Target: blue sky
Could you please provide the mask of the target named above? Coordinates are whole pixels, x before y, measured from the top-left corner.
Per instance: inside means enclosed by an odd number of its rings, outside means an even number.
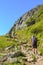
[[[35,7],[40,4],[43,4],[43,0],[0,0],[0,35],[6,34],[11,28],[14,24],[16,20],[26,12],[31,9]]]

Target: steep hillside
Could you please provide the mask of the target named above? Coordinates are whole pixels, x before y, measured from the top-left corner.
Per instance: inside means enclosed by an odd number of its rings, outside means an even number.
[[[26,41],[28,43],[30,43],[31,36],[34,35],[37,37],[38,41],[38,45],[43,44],[43,5],[40,5],[38,6],[26,13],[18,19],[14,25],[8,33],[9,34],[7,34],[4,36],[0,37],[0,49],[4,47],[10,46],[11,45],[15,43],[17,43],[18,45],[18,43]],[[12,40],[12,34],[14,38],[14,40]],[[13,31],[13,35],[12,33]],[[39,45],[39,47],[40,47],[40,46]],[[42,50],[42,47],[41,48]]]
[[[30,19],[34,17],[34,19],[38,20],[36,19],[39,18],[39,17],[41,13],[42,11],[43,13],[43,5],[40,5],[36,7],[27,12],[16,21],[14,25],[9,32],[10,34],[11,32],[11,31],[15,29],[16,30],[25,28],[27,26],[25,22],[28,20],[32,21]]]
[[[35,57],[32,53],[31,47],[30,46],[31,42],[30,39],[31,41],[31,36],[34,35],[36,36],[38,41],[37,43],[38,49],[37,47],[38,51],[39,53],[40,51],[40,55],[38,57],[39,60],[41,56],[41,58],[43,59],[43,5],[40,5],[31,10],[27,12],[16,21],[14,25],[8,33],[4,36],[0,36],[0,63],[7,65],[25,65],[30,64],[31,65],[35,62],[38,64],[35,64],[35,65],[39,64],[37,62],[37,61],[34,61],[37,59],[36,56]],[[31,57],[32,55],[32,61],[31,59],[30,55]],[[41,61],[43,62],[43,60],[42,60]],[[30,52],[31,50],[31,54]],[[40,60],[39,61],[40,62]]]
[[[42,43],[43,41],[43,5],[40,5],[35,8],[26,13],[18,19],[12,28],[9,33],[10,34],[12,35],[12,31],[14,31],[14,34],[17,39],[21,41],[27,40],[28,42],[31,37],[31,35],[35,35],[38,39],[39,41],[37,42]]]

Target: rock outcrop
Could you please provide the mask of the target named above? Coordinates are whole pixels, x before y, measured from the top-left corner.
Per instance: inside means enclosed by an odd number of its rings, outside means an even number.
[[[33,17],[34,14],[38,14],[39,11],[42,6],[43,8],[43,5],[40,5],[36,7],[37,8],[31,9],[31,10],[27,12],[17,20],[11,29],[8,33],[9,34],[11,34],[13,30],[23,29],[23,28],[27,27],[27,26],[25,22],[27,20],[31,17]],[[29,26],[35,23],[35,21],[33,21],[28,24]],[[37,18],[37,17],[36,16],[36,18]]]

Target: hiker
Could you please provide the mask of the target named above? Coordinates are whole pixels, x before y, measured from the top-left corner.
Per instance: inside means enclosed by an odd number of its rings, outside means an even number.
[[[37,54],[37,38],[34,36],[33,35],[31,39],[32,45],[32,51],[35,53],[33,54]]]

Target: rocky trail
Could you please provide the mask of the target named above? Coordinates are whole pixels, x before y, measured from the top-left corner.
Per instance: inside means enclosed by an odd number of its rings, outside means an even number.
[[[43,56],[37,55],[39,54],[35,55],[34,55],[30,47],[30,50],[29,48],[25,48],[25,46],[28,44],[22,44],[24,45],[20,45],[20,50],[22,51],[20,51],[16,49],[16,51],[10,52],[3,54],[3,57],[0,57],[0,65],[4,65],[2,64],[6,61],[9,63],[16,62],[16,61],[20,62],[24,61],[25,63],[25,65],[39,65],[37,64],[42,65],[43,65]],[[22,53],[23,53],[25,57],[22,57],[22,59],[17,59],[17,56],[18,58],[21,54]],[[12,48],[11,46],[7,48],[7,49],[11,47]],[[33,54],[35,57],[32,57]],[[30,46],[29,44],[28,46]],[[35,60],[37,61],[34,61]]]

